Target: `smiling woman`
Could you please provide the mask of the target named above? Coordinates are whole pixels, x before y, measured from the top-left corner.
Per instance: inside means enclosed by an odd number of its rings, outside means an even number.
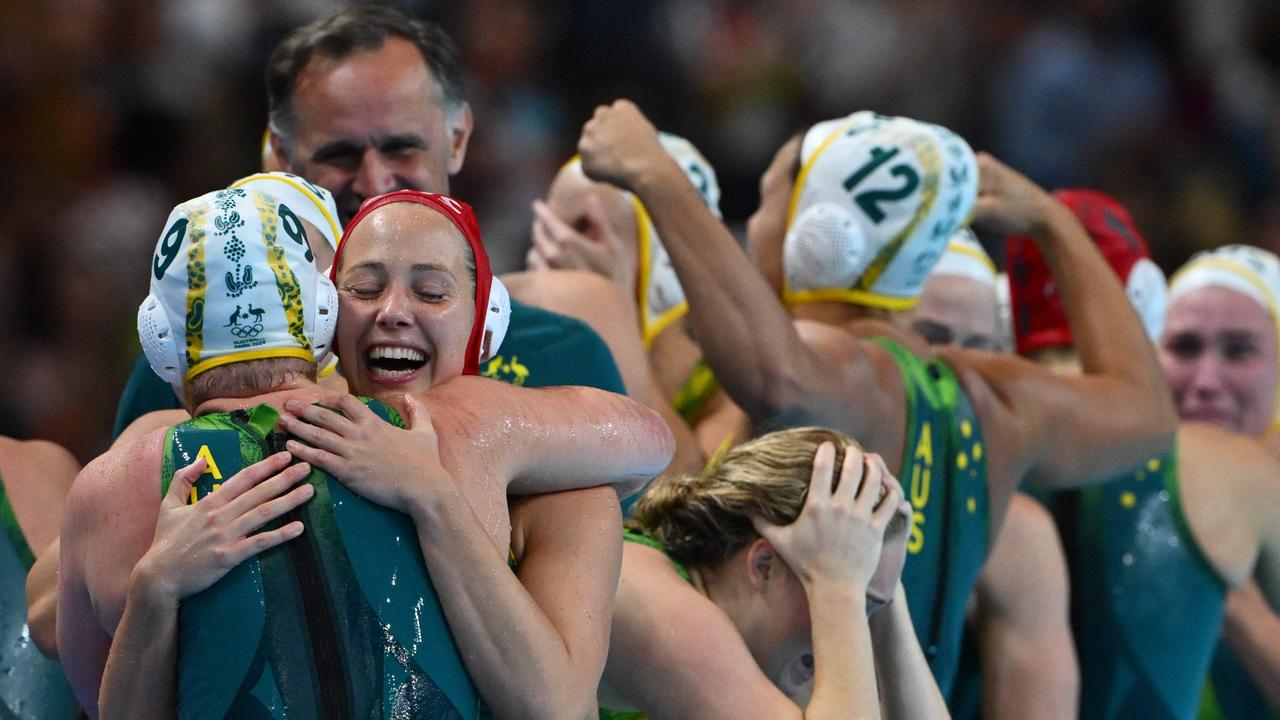
[[[477,374],[479,365],[501,344],[510,310],[504,286],[492,275],[470,209],[446,196],[402,190],[368,201],[352,222],[335,259],[332,275],[339,289],[342,308],[336,342],[342,365],[353,385],[373,395],[388,391],[417,393],[459,374]]]

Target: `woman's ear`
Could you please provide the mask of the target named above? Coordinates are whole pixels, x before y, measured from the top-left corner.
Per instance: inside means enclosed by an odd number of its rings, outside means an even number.
[[[762,588],[767,584],[774,570],[774,564],[777,557],[776,551],[768,541],[762,538],[758,538],[751,544],[746,554],[747,574],[752,586]]]

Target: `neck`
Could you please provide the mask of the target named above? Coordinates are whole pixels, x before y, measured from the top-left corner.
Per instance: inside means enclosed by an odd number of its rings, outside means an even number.
[[[298,399],[308,403],[316,401],[325,394],[323,389],[309,379],[295,377],[286,380],[267,392],[247,397],[212,398],[201,403],[192,410],[192,417],[254,407],[261,404],[280,406],[288,399]]]

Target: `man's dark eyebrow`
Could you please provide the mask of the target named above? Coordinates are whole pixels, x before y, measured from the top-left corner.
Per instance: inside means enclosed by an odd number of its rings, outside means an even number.
[[[424,149],[428,146],[426,140],[421,136],[415,133],[400,134],[383,136],[373,138],[373,146],[380,152],[385,152],[404,149]]]
[[[366,146],[349,139],[341,139],[329,143],[319,148],[312,154],[311,162],[329,162],[336,159],[352,156],[358,156],[362,154]]]

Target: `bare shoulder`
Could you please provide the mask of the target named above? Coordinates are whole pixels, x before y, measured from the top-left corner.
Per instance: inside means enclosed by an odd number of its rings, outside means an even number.
[[[678,574],[670,559],[654,548],[629,542],[624,543],[622,575],[618,587],[609,657],[602,685],[602,697],[612,696],[640,706],[651,717],[741,718],[746,717],[786,717],[798,714],[793,704],[765,677],[730,618],[718,606],[695,589]],[[736,691],[726,696],[722,688],[733,687]],[[634,672],[639,666],[649,669],[643,673]]]
[[[165,428],[184,422],[192,417],[184,410],[174,409],[153,411],[139,417],[123,430],[113,443],[112,448],[128,444],[158,429]]]
[[[76,476],[67,501],[67,521],[64,525],[63,543],[102,528],[108,528],[110,532],[127,534],[137,530],[137,523],[125,519],[149,508],[152,518],[160,502],[160,470],[166,429],[161,427],[122,445],[115,447],[92,461]]]
[[[1215,494],[1229,493],[1236,500],[1235,507],[1249,507],[1259,505],[1275,507],[1280,515],[1280,462],[1269,452],[1268,448],[1256,439],[1231,432],[1210,424],[1194,422],[1182,422],[1179,427],[1177,439],[1179,456],[1180,480],[1185,486],[1189,484],[1210,486]]]

